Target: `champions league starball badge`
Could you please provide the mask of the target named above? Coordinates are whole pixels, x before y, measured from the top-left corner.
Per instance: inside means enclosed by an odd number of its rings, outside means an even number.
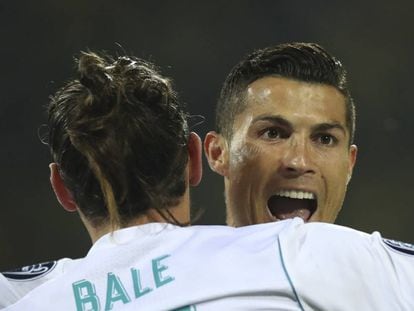
[[[45,275],[54,269],[57,263],[57,261],[52,261],[48,262],[26,266],[5,272],[1,272],[6,278],[17,281],[24,281],[41,277]]]

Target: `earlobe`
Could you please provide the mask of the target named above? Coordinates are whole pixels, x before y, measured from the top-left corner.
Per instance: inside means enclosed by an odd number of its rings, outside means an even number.
[[[202,176],[202,162],[201,155],[202,151],[201,140],[199,136],[195,133],[191,131],[189,138],[188,148],[189,154],[189,182],[191,186],[196,186],[200,183]]]
[[[58,201],[66,211],[73,212],[77,211],[77,206],[70,191],[66,187],[59,172],[58,166],[56,163],[52,163],[49,165],[50,171],[50,181]]]
[[[204,152],[209,164],[210,168],[215,172],[225,177],[228,176],[228,150],[226,141],[223,136],[211,130],[206,136],[204,142]]]

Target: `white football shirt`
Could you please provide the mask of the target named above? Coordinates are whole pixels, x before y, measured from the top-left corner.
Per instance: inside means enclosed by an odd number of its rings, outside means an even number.
[[[299,218],[293,220],[236,228],[216,226],[201,226],[182,228],[171,225],[154,223],[123,229],[104,236],[96,242],[84,259],[79,260],[60,275],[36,288],[7,310],[220,310],[385,310],[414,310],[414,256],[410,255],[410,245],[402,247],[395,243],[386,244],[377,232],[371,235],[334,225],[317,223],[305,224]]]
[[[50,280],[62,274],[70,265],[78,260],[73,260],[68,258],[64,258],[59,260],[46,262],[22,267],[1,273],[0,274],[0,309],[16,302],[33,289]]]

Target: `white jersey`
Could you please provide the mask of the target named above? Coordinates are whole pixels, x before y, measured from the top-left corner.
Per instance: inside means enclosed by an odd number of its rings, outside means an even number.
[[[86,257],[73,264],[60,275],[35,289],[6,310],[192,310],[202,311],[213,310],[370,310],[381,311],[414,310],[414,259],[412,246],[399,244],[391,241],[384,242],[378,232],[371,235],[339,226],[319,223],[305,224],[298,219],[238,228],[215,226],[201,226],[181,228],[171,225],[154,223],[119,230],[100,239],[94,244]]]
[[[64,258],[59,260],[46,262],[27,266],[0,273],[0,309],[12,304],[21,298],[33,289],[50,280],[55,278],[65,272],[68,267],[75,261],[68,258]]]

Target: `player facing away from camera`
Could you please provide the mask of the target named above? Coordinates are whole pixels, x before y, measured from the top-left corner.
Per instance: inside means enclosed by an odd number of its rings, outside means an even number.
[[[242,59],[231,71],[224,82],[216,110],[216,131],[208,132],[204,143],[206,155],[213,170],[224,177],[227,212],[227,223],[232,226],[238,226],[275,221],[299,216],[306,222],[320,221],[325,222],[334,222],[341,208],[356,159],[357,148],[353,143],[355,127],[355,107],[349,91],[345,69],[339,61],[319,45],[312,43],[288,43],[257,50]]]
[[[239,228],[216,226],[184,227],[189,221],[189,186],[197,184],[201,177],[201,143],[197,135],[188,131],[185,115],[167,78],[161,76],[150,63],[131,57],[108,58],[90,52],[81,54],[79,61],[80,79],[68,83],[52,98],[49,108],[49,144],[54,161],[51,165],[51,182],[60,203],[66,210],[78,212],[91,237],[93,245],[86,256],[63,269],[60,274],[36,288],[5,310],[275,310],[412,310],[414,306],[413,284],[414,266],[411,246],[383,240],[378,233],[370,235],[335,225],[316,223],[306,224],[300,218]]]

